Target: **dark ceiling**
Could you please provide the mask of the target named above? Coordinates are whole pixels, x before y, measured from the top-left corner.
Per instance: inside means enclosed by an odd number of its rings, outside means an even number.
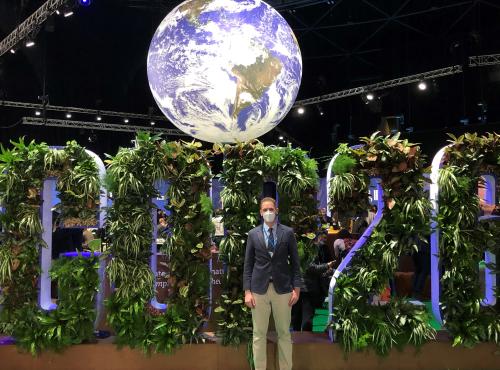
[[[125,133],[27,126],[16,124],[22,116],[33,115],[32,111],[1,107],[1,99],[37,103],[37,97],[46,94],[50,97],[50,104],[140,113],[147,113],[151,106],[156,108],[147,83],[146,56],[152,35],[164,16],[181,1],[172,0],[93,0],[90,7],[78,9],[73,17],[52,16],[44,25],[37,36],[37,45],[33,48],[20,50],[15,55],[7,54],[0,57],[0,143],[5,143],[22,135],[56,145],[73,138],[100,154],[116,152],[118,146],[128,146],[133,135]],[[500,0],[337,0],[333,1],[277,0],[269,2],[279,10],[294,30],[301,47],[304,69],[298,100],[456,64],[466,64],[467,56],[500,53]],[[404,116],[403,131],[410,128],[409,138],[422,143],[430,156],[446,141],[446,132],[498,130],[500,125],[500,69],[497,65],[471,69],[465,68],[465,73],[430,81],[428,90],[420,93],[414,84],[381,91],[375,101],[366,105],[359,95],[309,106],[304,115],[299,115],[293,109],[279,126],[292,140],[318,158],[330,155],[338,142],[348,141],[375,131],[382,116]],[[44,2],[39,0],[0,0],[0,38],[4,37]],[[262,140],[267,143],[278,143],[278,133],[274,131],[265,135]],[[479,102],[487,103],[488,113],[481,114]],[[93,116],[75,115],[74,119],[93,120]],[[48,117],[61,118],[62,112],[51,112]],[[465,118],[470,119],[467,127],[459,122]],[[488,118],[479,122],[480,115]],[[134,124],[148,124],[137,120]]]

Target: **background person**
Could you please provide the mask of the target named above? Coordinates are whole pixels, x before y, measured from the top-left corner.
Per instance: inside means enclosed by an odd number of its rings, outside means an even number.
[[[322,231],[317,237],[315,244],[317,249],[316,257],[310,263],[304,273],[304,282],[300,296],[299,302],[293,307],[292,312],[293,327],[295,331],[312,331],[314,314],[316,309],[321,307],[328,292],[329,274],[333,271],[333,267],[335,263],[333,260],[329,261],[326,243],[327,231]]]

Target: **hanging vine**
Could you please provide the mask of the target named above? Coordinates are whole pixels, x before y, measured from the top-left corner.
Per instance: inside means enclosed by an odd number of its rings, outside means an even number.
[[[368,138],[361,138],[363,145],[357,149],[351,149],[342,144],[338,150],[339,155],[333,165],[335,176],[331,181],[329,200],[330,207],[340,212],[349,212],[354,215],[367,210],[369,178],[373,176],[381,178],[384,195],[385,208],[383,218],[366,243],[354,256],[347,272],[339,277],[335,291],[334,321],[332,324],[338,339],[347,352],[373,346],[379,354],[387,354],[392,347],[411,343],[419,345],[434,337],[434,331],[428,323],[428,315],[423,308],[393,297],[386,306],[370,305],[371,298],[386,289],[397,268],[399,256],[417,250],[417,243],[426,243],[429,232],[430,203],[423,189],[424,181],[423,157],[418,146],[399,139],[399,134],[392,137],[375,134]]]
[[[145,351],[170,352],[179,345],[201,340],[198,330],[206,319],[209,276],[207,261],[210,257],[210,233],[213,227],[210,218],[212,208],[210,199],[207,195],[211,177],[206,152],[200,150],[201,143],[164,142],[161,137],[139,132],[135,148],[121,148],[117,155],[109,159],[107,184],[114,197],[108,218],[109,234],[112,258],[107,269],[110,279],[115,285],[115,290],[108,302],[108,320],[116,331],[116,344],[141,348]],[[164,250],[170,257],[170,287],[172,292],[166,312],[162,312],[149,305],[154,293],[153,283],[154,279],[149,264],[151,253],[151,240],[153,228],[151,212],[154,207],[151,200],[159,195],[154,184],[162,179],[171,183],[167,193],[168,203],[167,209],[171,211],[170,230]]]
[[[40,217],[41,191],[44,179],[57,176],[57,188],[60,192],[62,218],[67,221],[71,220],[79,225],[95,224],[99,196],[100,182],[98,170],[92,158],[74,141],[69,142],[63,149],[51,149],[44,143],[38,144],[33,141],[27,144],[21,139],[17,142],[12,142],[13,149],[1,148],[0,163],[0,204],[5,210],[0,216],[4,231],[0,236],[0,285],[2,289],[1,302],[4,308],[0,315],[0,331],[14,336],[18,345],[34,354],[44,349],[60,350],[69,345],[79,343],[92,337],[95,312],[93,306],[95,292],[97,288],[97,258],[84,259],[80,257],[73,260],[63,259],[57,262],[51,270],[51,277],[59,282],[61,289],[61,296],[56,310],[45,312],[37,306],[39,267],[39,248],[45,246],[41,236],[43,230]],[[71,290],[76,286],[83,286],[88,289],[77,297],[72,295]],[[79,271],[78,277],[73,271]]]
[[[478,264],[486,251],[498,255],[499,251],[500,227],[494,222],[478,222],[477,218],[480,210],[480,204],[476,186],[481,183],[480,175],[487,174],[500,175],[500,134],[489,134],[482,136],[475,134],[466,134],[458,137],[451,135],[450,146],[446,148],[443,166],[440,171],[438,183],[440,188],[439,199],[438,225],[440,229],[440,239],[439,252],[443,270],[441,281],[441,306],[445,326],[454,337],[454,345],[461,344],[467,346],[472,346],[482,341],[500,342],[500,316],[494,307],[480,305],[482,298],[480,289]],[[494,272],[497,267],[493,264],[489,266]]]
[[[242,277],[247,233],[259,223],[259,201],[264,180],[276,180],[279,197],[280,221],[294,228],[302,265],[307,266],[309,261],[314,257],[315,249],[312,243],[317,227],[316,221],[317,209],[315,196],[318,185],[317,166],[314,160],[308,158],[305,151],[288,147],[266,147],[258,141],[233,145],[214,146],[214,152],[224,154],[223,171],[220,177],[224,185],[221,197],[224,208],[223,222],[226,228],[226,236],[221,243],[221,256],[228,267],[223,282],[223,295],[215,312],[221,312],[222,318],[219,323],[223,344],[236,345],[249,340],[251,333],[251,321],[250,312],[243,302]]]

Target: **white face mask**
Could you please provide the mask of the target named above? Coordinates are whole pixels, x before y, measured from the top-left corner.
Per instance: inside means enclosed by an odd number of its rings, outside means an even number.
[[[263,217],[264,221],[268,223],[273,223],[275,219],[276,215],[275,212],[270,211],[266,211],[265,213],[264,211]]]

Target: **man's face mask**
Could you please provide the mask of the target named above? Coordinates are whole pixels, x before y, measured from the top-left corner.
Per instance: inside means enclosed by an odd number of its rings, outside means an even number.
[[[274,222],[276,215],[275,211],[268,210],[264,212],[262,216],[263,216],[264,221],[270,223]]]

